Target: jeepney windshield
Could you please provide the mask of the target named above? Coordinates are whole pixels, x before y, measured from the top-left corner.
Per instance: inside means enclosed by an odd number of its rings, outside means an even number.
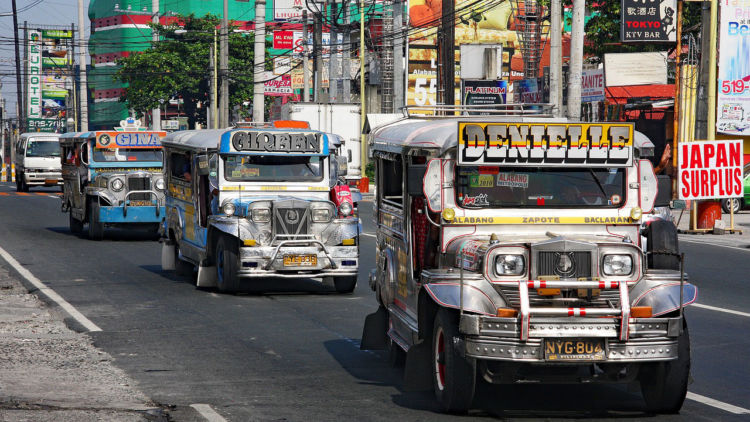
[[[534,208],[540,207],[563,208],[590,207],[619,208],[625,203],[625,170],[620,168],[505,168],[490,166],[460,166],[457,172],[456,203],[465,208],[494,208],[507,207]]]
[[[60,146],[57,140],[37,140],[29,139],[26,149],[26,157],[60,157]]]
[[[162,149],[126,148],[93,148],[93,160],[97,162],[137,162],[141,161],[156,162],[162,162]]]
[[[229,181],[273,181],[278,182],[282,181],[295,182],[317,182],[323,180],[323,167],[324,157],[316,156],[292,156],[270,155],[231,155],[223,157],[225,178]]]

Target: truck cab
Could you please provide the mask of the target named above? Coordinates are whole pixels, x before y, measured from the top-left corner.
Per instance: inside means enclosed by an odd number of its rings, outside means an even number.
[[[17,192],[28,192],[30,187],[39,186],[62,186],[60,151],[58,140],[61,135],[52,133],[23,133],[16,144],[15,156],[16,186]]]
[[[197,285],[203,287],[214,286],[223,292],[233,292],[251,286],[254,279],[314,278],[333,285],[338,292],[352,292],[357,282],[360,225],[356,207],[359,199],[341,180],[346,170],[346,162],[334,154],[340,141],[336,135],[302,128],[274,127],[270,125],[235,129],[183,131],[170,134],[164,141],[167,183],[167,211],[163,234],[162,266],[167,270],[173,269],[190,276],[197,268]]]
[[[162,173],[162,160],[161,139],[167,133],[148,131],[98,131],[94,132],[71,132],[60,136],[60,147],[64,182],[63,187],[62,210],[69,213],[70,230],[74,233],[81,233],[86,223],[88,235],[92,240],[102,240],[105,227],[147,228],[156,234],[164,217],[164,177]]]
[[[507,116],[409,118],[375,129],[370,138],[377,178],[376,211],[377,228],[376,265],[369,282],[381,307],[365,321],[362,348],[391,348],[394,354],[406,354],[406,378],[434,391],[445,412],[466,412],[471,404],[478,376],[492,383],[520,383],[639,382],[649,412],[678,412],[687,390],[690,361],[689,335],[682,308],[696,300],[697,288],[686,281],[673,224],[665,219],[645,219],[669,195],[669,183],[659,183],[651,163],[640,154],[644,136],[627,123],[582,123],[542,116],[511,115]]]

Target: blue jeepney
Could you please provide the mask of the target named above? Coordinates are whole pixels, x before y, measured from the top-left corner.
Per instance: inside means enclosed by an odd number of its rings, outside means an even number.
[[[88,224],[88,237],[94,240],[102,240],[105,227],[121,227],[146,228],[156,233],[165,215],[164,200],[165,185],[162,170],[162,157],[161,140],[167,132],[143,131],[92,131],[65,133],[60,138],[63,181],[62,211],[69,213],[70,232],[77,233],[83,232],[84,224]]]
[[[165,155],[165,175],[167,179],[166,214],[163,230],[162,268],[187,276],[197,271],[196,283],[202,287],[216,287],[223,292],[233,292],[252,285],[252,281],[264,278],[284,279],[295,278],[312,278],[333,286],[339,292],[350,293],[356,285],[359,260],[359,220],[356,207],[360,196],[343,185],[341,177],[346,171],[345,158],[336,156],[336,147],[341,144],[339,136],[301,128],[281,128],[268,126],[214,130],[196,130],[171,133],[162,141]]]

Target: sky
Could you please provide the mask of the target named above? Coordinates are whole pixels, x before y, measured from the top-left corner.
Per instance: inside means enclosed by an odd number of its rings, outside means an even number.
[[[15,58],[13,38],[13,28],[12,5],[11,0],[1,0],[0,5],[0,82],[2,86],[1,92],[6,101],[7,117],[16,117],[16,91]],[[77,0],[26,0],[16,0],[17,9],[21,10],[32,4],[40,2],[28,10],[19,13],[18,18],[19,27],[25,22],[43,25],[63,25],[68,26],[72,23],[78,24]],[[88,38],[90,24],[88,17],[88,0],[83,0],[84,5],[85,33]],[[19,41],[21,41],[23,34],[21,29],[19,33]],[[21,45],[20,54],[23,59],[23,49]]]

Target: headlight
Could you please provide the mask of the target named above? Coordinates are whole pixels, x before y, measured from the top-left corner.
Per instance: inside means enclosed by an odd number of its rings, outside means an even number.
[[[122,180],[118,178],[116,178],[112,180],[111,185],[111,189],[114,191],[118,192],[122,190],[124,186],[124,184]]]
[[[270,221],[270,208],[254,208],[251,212],[251,218],[253,222],[265,223]]]
[[[514,276],[523,274],[525,270],[525,261],[523,255],[498,255],[495,260],[495,270],[498,275],[507,276]]]
[[[347,216],[351,215],[353,208],[350,202],[344,202],[339,205],[339,211],[343,216]]]
[[[228,216],[230,216],[234,214],[235,210],[235,205],[231,202],[226,202],[222,205],[221,209],[224,214]]]
[[[157,179],[155,186],[157,190],[164,190],[165,186],[164,179]]]
[[[320,208],[318,209],[312,209],[312,218],[313,222],[319,223],[323,223],[331,221],[331,211],[327,208]]]
[[[602,271],[605,275],[612,276],[623,276],[631,274],[633,269],[633,258],[629,255],[605,255],[603,259]]]

